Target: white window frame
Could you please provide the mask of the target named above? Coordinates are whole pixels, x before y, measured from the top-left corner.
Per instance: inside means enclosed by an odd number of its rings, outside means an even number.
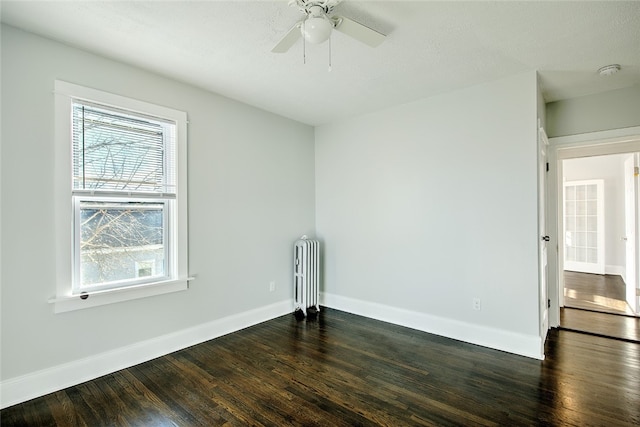
[[[61,81],[55,80],[55,182],[55,207],[54,211],[56,231],[56,295],[48,301],[53,304],[55,313],[64,312],[179,291],[188,289],[188,264],[187,251],[188,247],[187,222],[187,116],[185,112]],[[79,295],[73,293],[73,280],[75,268],[74,255],[75,239],[73,223],[76,209],[72,192],[72,145],[71,140],[72,124],[71,105],[74,100],[91,102],[116,109],[125,110],[174,122],[176,126],[176,193],[172,233],[168,236],[169,251],[173,266],[167,277],[119,288],[100,290]]]
[[[73,232],[73,267],[74,265],[72,295],[80,295],[84,292],[100,291],[103,290],[129,287],[141,284],[171,280],[175,275],[175,265],[173,237],[171,232],[174,225],[168,225],[174,215],[174,207],[170,205],[168,200],[151,198],[147,199],[123,197],[111,197],[87,195],[88,196],[81,195],[77,196],[72,196],[74,213],[74,224],[80,224],[80,206],[81,202],[112,202],[116,203],[127,202],[138,202],[143,201],[163,205],[163,224],[165,224],[163,235],[164,256],[165,264],[164,270],[165,274],[165,278],[149,277],[138,278],[137,273],[134,277],[118,282],[104,283],[100,283],[96,285],[80,285],[81,277],[81,253],[80,249],[81,237],[81,232],[80,227],[74,227]]]

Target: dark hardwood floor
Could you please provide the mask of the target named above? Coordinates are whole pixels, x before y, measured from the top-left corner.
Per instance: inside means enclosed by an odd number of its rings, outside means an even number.
[[[546,345],[546,360],[540,361],[485,348],[329,309],[324,309],[315,321],[296,321],[293,315],[284,316],[226,336],[200,344],[118,372],[2,410],[0,414],[2,426],[197,426],[201,425],[332,426],[384,425],[391,426],[448,425],[491,426],[552,425],[575,426],[640,426],[640,345],[561,330],[551,330]]]
[[[625,293],[626,295],[625,284],[620,275],[606,275],[590,274],[577,272],[565,271],[564,275],[565,291],[564,289],[565,303],[565,307],[584,309],[619,314],[635,315],[634,313],[626,302]]]

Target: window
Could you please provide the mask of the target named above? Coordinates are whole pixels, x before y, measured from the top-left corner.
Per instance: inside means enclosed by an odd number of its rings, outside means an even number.
[[[136,273],[136,277],[141,277],[154,276],[156,273],[155,264],[155,260],[150,260],[146,261],[139,261],[141,262],[136,261],[135,265]]]
[[[75,272],[73,280],[73,293],[122,287],[171,277],[172,259],[170,255],[175,195],[175,123],[139,115],[82,101],[72,100],[72,123],[74,234],[73,248]],[[139,276],[136,264],[151,257],[162,267],[154,274]]]
[[[56,81],[56,162],[58,174],[56,198],[60,207],[57,211],[57,224],[62,232],[59,247],[57,296],[51,301],[56,303],[56,312],[187,289],[186,259],[186,113],[63,82]],[[70,159],[61,153],[71,153]]]
[[[576,271],[597,274],[605,274],[604,247],[604,180],[598,179],[596,180],[574,181],[565,181],[564,186],[564,227],[565,259],[564,264],[565,270]]]

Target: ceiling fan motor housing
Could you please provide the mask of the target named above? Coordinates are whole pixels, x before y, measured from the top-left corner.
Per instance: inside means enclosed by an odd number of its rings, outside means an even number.
[[[306,41],[310,43],[317,44],[325,42],[330,36],[333,26],[333,22],[327,17],[325,9],[321,6],[317,5],[312,5],[306,9],[308,16],[304,21],[301,27],[301,32]]]

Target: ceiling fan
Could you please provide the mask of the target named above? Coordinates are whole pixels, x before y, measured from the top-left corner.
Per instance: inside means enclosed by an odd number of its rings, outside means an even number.
[[[333,9],[339,4],[341,0],[290,0],[289,5],[297,7],[305,16],[302,20],[296,23],[271,51],[275,53],[286,53],[301,36],[307,42],[317,44],[323,43],[330,37],[331,31],[335,29],[359,41],[372,47],[376,47],[384,41],[386,35],[348,18],[332,14]]]

